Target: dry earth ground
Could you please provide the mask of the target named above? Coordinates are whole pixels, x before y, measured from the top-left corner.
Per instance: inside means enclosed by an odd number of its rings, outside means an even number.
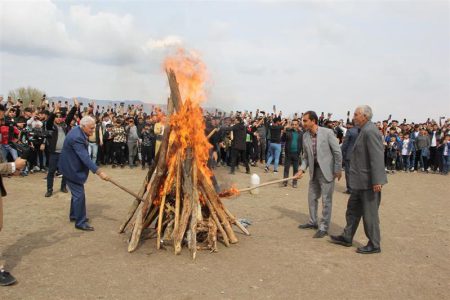
[[[384,188],[381,207],[382,253],[375,255],[360,255],[355,253],[355,247],[366,242],[361,223],[353,248],[346,248],[329,243],[328,238],[312,240],[313,230],[298,230],[297,225],[308,220],[307,191],[308,177],[301,180],[298,188],[274,186],[261,189],[259,196],[244,194],[237,198],[224,201],[235,215],[252,221],[250,238],[238,233],[239,243],[228,248],[220,244],[218,253],[200,252],[195,262],[191,260],[187,249],[183,249],[182,256],[173,256],[172,248],[156,251],[154,239],[145,241],[134,254],[126,252],[128,234],[118,235],[117,230],[125,215],[132,200],[129,195],[91,174],[86,186],[88,214],[96,232],[79,232],[68,220],[70,195],[57,192],[50,198],[44,198],[45,188],[44,174],[35,174],[25,178],[16,177],[4,180],[9,194],[4,200],[5,220],[4,228],[0,235],[0,250],[11,272],[19,281],[15,286],[0,288],[0,299],[195,299],[326,299],[448,299],[450,271],[449,247],[450,239],[450,204],[448,193],[450,176],[399,173],[389,176],[389,184]],[[348,196],[342,193],[345,184],[343,180],[336,185],[330,234],[339,234],[345,224],[344,215]],[[145,173],[139,169],[107,169],[108,174],[124,185],[138,192]],[[249,185],[249,176],[238,171],[236,176],[228,175],[226,168],[219,168],[216,173],[221,183],[236,182],[239,188]],[[266,173],[260,167],[251,169],[260,175],[263,181],[280,178],[281,174]],[[56,179],[55,190],[59,185],[61,179]]]

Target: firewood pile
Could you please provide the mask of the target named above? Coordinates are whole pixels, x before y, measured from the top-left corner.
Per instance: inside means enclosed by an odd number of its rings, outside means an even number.
[[[208,140],[204,133],[205,126],[201,109],[199,105],[186,96],[182,99],[176,73],[171,69],[166,69],[171,93],[168,102],[168,116],[169,122],[165,125],[163,139],[154,164],[150,168],[138,194],[144,201],[138,199],[134,200],[124,221],[120,228],[120,233],[124,233],[128,227],[131,231],[128,247],[128,251],[132,252],[136,250],[141,241],[156,236],[156,248],[173,246],[175,254],[181,254],[182,246],[187,245],[194,260],[197,250],[209,250],[213,252],[217,251],[217,241],[221,242],[226,246],[239,242],[232,226],[233,224],[245,234],[250,234],[225,206],[214,188],[212,181],[214,175],[207,166],[210,147]]]

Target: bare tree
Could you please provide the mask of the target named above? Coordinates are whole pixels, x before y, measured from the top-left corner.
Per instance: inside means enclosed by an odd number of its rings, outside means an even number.
[[[35,105],[39,105],[42,99],[45,92],[35,88],[28,86],[30,87],[21,87],[14,90],[12,90],[7,94],[15,101],[21,99],[23,103],[23,107],[25,107],[29,106],[31,101],[33,100],[33,104]]]

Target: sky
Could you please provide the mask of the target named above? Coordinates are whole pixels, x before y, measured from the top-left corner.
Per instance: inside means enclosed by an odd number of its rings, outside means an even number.
[[[399,120],[423,121],[429,118],[450,117],[450,1],[203,1],[53,1],[47,0],[25,1],[1,0],[0,5],[0,94],[7,95],[10,90],[25,86],[31,86],[45,91],[50,96],[81,97],[116,100],[130,99],[153,103],[165,103],[169,92],[167,79],[162,66],[163,59],[181,47],[199,55],[208,68],[207,99],[206,105],[227,110],[272,110],[273,105],[286,116],[308,110],[332,112],[335,118],[344,118],[348,110],[353,111],[356,106],[366,104],[371,106],[376,120],[386,119],[389,114]]]

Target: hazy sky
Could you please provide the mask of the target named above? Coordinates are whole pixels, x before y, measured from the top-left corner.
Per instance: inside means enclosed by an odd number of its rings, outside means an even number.
[[[1,0],[0,5],[1,26],[0,31],[0,94],[7,95],[8,91],[23,86],[32,86],[46,91],[49,96],[81,96],[97,99],[138,99],[148,102],[163,103],[168,95],[167,81],[162,69],[162,60],[179,46],[197,52],[208,66],[209,75],[207,105],[230,110],[256,109],[271,110],[273,103],[286,114],[308,110],[332,112],[338,117],[342,117],[360,103],[372,105],[376,119],[384,119],[391,112],[396,119],[408,118],[416,121],[450,115],[450,1],[204,1],[9,1]]]

